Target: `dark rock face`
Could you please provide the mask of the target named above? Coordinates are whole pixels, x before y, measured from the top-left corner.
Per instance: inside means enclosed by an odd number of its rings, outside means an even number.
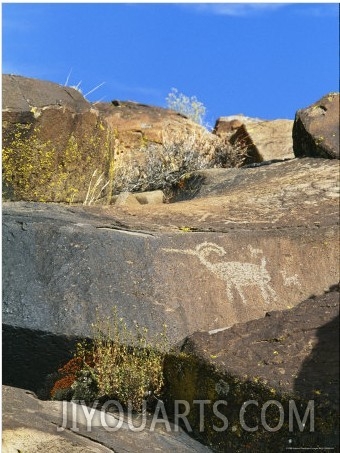
[[[339,279],[338,270],[339,243],[338,238],[339,205],[336,191],[338,172],[336,161],[329,160],[302,159],[251,169],[220,169],[205,171],[201,176],[203,181],[194,199],[171,204],[92,207],[20,202],[3,204],[3,320],[7,330],[4,338],[5,378],[13,385],[21,353],[27,355],[27,349],[18,347],[16,361],[12,364],[11,353],[17,344],[16,329],[31,330],[34,340],[38,342],[44,332],[57,342],[65,337],[92,337],[91,324],[96,321],[96,307],[102,317],[110,316],[115,306],[130,328],[136,320],[153,334],[162,331],[165,322],[171,346],[197,330],[213,331],[262,317],[270,310],[283,310],[294,306],[313,294],[319,295]],[[36,361],[41,352],[40,364],[32,371],[31,361],[23,357],[30,388],[50,372],[48,353],[40,351],[29,356]],[[64,359],[55,354],[54,364]]]
[[[57,370],[73,357],[75,346],[79,338],[62,335],[54,335],[44,330],[36,330],[29,328],[24,328],[3,324],[2,331],[3,352],[2,357],[3,368],[2,381],[8,385],[26,389],[38,393],[39,397],[43,399],[49,399],[47,376],[56,373]]]
[[[322,388],[329,398],[328,404],[337,408],[339,392],[338,382],[339,378],[336,363],[339,350],[339,294],[338,290],[314,298],[308,299],[290,310],[269,312],[262,318],[235,325],[230,328],[216,333],[198,332],[189,337],[185,341],[181,351],[189,353],[233,375],[240,376],[257,376],[281,391],[293,393],[297,392],[306,399],[315,398],[315,389]],[[313,360],[315,365],[310,365]]]
[[[186,339],[181,348],[182,357],[176,363],[170,356],[166,367],[169,389],[169,408],[175,399],[187,399],[193,409],[195,400],[211,400],[206,407],[206,423],[204,432],[200,433],[200,417],[197,411],[192,410],[190,421],[196,435],[215,446],[218,451],[244,451],[245,445],[252,451],[281,451],[288,445],[289,438],[293,440],[293,447],[336,447],[338,443],[337,428],[337,420],[339,393],[339,296],[338,287],[334,290],[322,296],[306,300],[290,310],[269,312],[264,318],[247,322],[213,334],[198,332]],[[279,429],[272,432],[260,428],[253,433],[240,425],[240,408],[248,401],[258,401],[258,407],[272,400],[280,402],[285,413],[285,421]],[[310,403],[314,405],[314,429],[288,430],[289,403],[294,400],[303,414]],[[212,409],[214,401],[222,399],[226,401],[223,413],[229,420],[229,429],[222,435],[211,427],[217,421]],[[247,425],[252,427],[259,423],[259,409],[256,418],[249,408]],[[268,419],[272,422],[278,418]]]
[[[333,159],[339,159],[339,93],[330,93],[319,100],[312,105],[304,109],[299,110],[296,114],[293,129],[293,143],[294,153],[296,157],[319,157]]]
[[[203,180],[195,199],[179,203],[114,207],[82,207],[32,203],[3,203],[3,258],[4,322],[25,328],[44,329],[54,334],[89,335],[88,327],[94,318],[93,308],[99,304],[107,313],[115,303],[121,307],[121,315],[131,320],[140,319],[153,331],[166,322],[171,330],[171,338],[175,342],[198,329],[213,330],[260,317],[269,309],[283,309],[296,304],[313,293],[320,294],[337,280],[338,246],[337,233],[339,214],[337,187],[338,169],[335,161],[306,159],[251,169],[218,169],[203,172]],[[235,275],[230,266],[239,267],[240,276]],[[257,278],[251,276],[255,271],[259,274]]]
[[[214,207],[213,198],[203,199],[172,205],[139,205],[135,207],[87,208],[54,205],[14,203],[3,205],[3,321],[9,325],[47,331],[57,335],[90,336],[97,306],[104,317],[111,314],[113,306],[117,305],[120,315],[131,324],[137,319],[153,332],[162,331],[163,322],[167,324],[171,343],[175,343],[196,330],[212,330],[260,317],[269,309],[284,309],[295,304],[312,293],[319,293],[337,280],[338,248],[336,218],[325,211],[332,206],[324,203],[325,215],[318,225],[297,227],[265,228],[257,223],[252,226],[232,228],[219,216],[221,231],[213,220],[209,224],[211,231],[202,223],[200,232],[192,220],[206,215],[198,206]],[[305,216],[301,207],[299,215]]]

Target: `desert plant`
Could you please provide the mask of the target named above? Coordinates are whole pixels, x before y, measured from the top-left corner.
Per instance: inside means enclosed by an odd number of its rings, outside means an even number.
[[[140,411],[146,401],[156,400],[161,396],[163,388],[163,362],[168,345],[165,330],[153,337],[153,343],[158,345],[157,351],[152,344],[148,337],[148,330],[134,322],[133,329],[129,330],[125,321],[119,317],[115,308],[112,316],[102,320],[97,316],[97,320],[93,325],[93,341],[89,342],[82,342],[78,343],[75,357],[59,370],[61,379],[55,383],[50,395],[55,399],[72,396],[72,400],[84,400],[89,403],[95,400],[115,399],[126,407],[130,406],[133,410]]]
[[[123,191],[143,191],[160,189],[164,191],[169,199],[185,175],[198,170],[208,168],[234,167],[241,166],[245,158],[245,151],[239,147],[234,147],[227,142],[224,142],[204,129],[195,132],[172,130],[170,125],[166,125],[163,130],[162,145],[150,144],[143,148],[144,160],[142,165],[135,162],[125,160],[117,163],[113,190],[117,193]]]
[[[97,174],[98,168],[97,170],[96,168],[91,177],[85,199],[83,203],[85,205],[91,205],[91,204],[99,199],[101,195],[104,190],[108,185],[110,181],[108,181],[104,182],[104,173],[101,173],[98,177]],[[94,181],[93,185],[92,186],[93,179]],[[97,176],[96,180],[94,178]]]
[[[69,81],[72,71],[72,69],[71,69],[66,79],[64,86],[68,86],[76,90],[81,94],[82,94],[85,99],[87,100],[87,96],[95,91],[105,84],[105,82],[103,82],[99,84],[86,93],[84,94],[81,87],[82,81],[80,81],[75,85],[69,85]],[[102,101],[100,100],[103,100],[103,98],[101,98],[101,99],[95,102],[94,104],[95,104]]]
[[[197,97],[193,96],[189,97],[179,92],[176,88],[172,88],[166,99],[167,105],[168,108],[176,111],[186,116],[198,124],[203,125],[204,118],[206,113],[206,109],[202,102],[198,101]]]

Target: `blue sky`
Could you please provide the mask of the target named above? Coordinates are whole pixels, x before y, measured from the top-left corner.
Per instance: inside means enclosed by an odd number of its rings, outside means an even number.
[[[339,12],[337,3],[304,4],[280,3],[243,4],[221,3],[147,3],[143,4],[95,3],[55,3],[2,3],[2,30],[3,34],[2,63],[3,73],[12,73],[51,81],[62,84],[76,85],[81,81],[81,88],[84,94],[105,81],[102,86],[87,97],[92,101],[130,100],[165,107],[167,96],[173,86],[188,96],[196,96],[207,108],[207,122],[213,126],[217,117],[243,113],[248,116],[266,119],[293,118],[297,109],[306,107],[328,92],[339,90]]]

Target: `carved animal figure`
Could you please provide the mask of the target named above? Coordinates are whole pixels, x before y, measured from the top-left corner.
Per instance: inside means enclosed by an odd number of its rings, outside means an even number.
[[[205,242],[200,244],[193,250],[163,249],[168,251],[187,254],[197,256],[203,265],[204,265],[219,278],[225,281],[228,299],[234,300],[233,289],[237,291],[240,296],[243,303],[246,304],[246,298],[243,291],[244,287],[254,286],[258,287],[265,302],[269,303],[271,299],[276,299],[276,294],[269,284],[271,278],[266,268],[266,259],[263,257],[260,265],[252,263],[233,261],[214,261],[213,254],[216,254],[220,257],[226,256],[226,252],[224,248],[213,243]]]

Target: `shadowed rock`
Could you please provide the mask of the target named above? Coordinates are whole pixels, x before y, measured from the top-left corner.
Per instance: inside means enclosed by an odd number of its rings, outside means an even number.
[[[334,159],[335,158],[339,159],[339,93],[329,93],[313,104],[306,108],[297,111],[295,118],[293,129],[293,141],[294,153],[296,157],[318,157]]]
[[[339,291],[335,290],[322,296],[309,299],[289,310],[269,312],[264,318],[247,322],[216,333],[198,332],[187,338],[180,349],[181,356],[169,356],[165,367],[167,379],[169,408],[175,400],[187,400],[191,408],[189,423],[198,437],[215,447],[217,451],[243,452],[246,444],[251,451],[284,451],[290,440],[292,447],[327,447],[335,449],[338,445],[338,428],[337,422],[339,394]],[[223,400],[227,403],[219,408],[229,421],[229,425],[222,433],[212,428],[219,425],[212,405],[218,400]],[[204,430],[200,425],[202,421],[194,402],[206,400]],[[306,412],[305,427],[299,428],[293,412],[293,406],[297,409],[301,421]],[[275,410],[261,413],[261,409],[265,404]],[[278,420],[278,408],[281,404],[283,419]],[[315,411],[307,422],[310,407]],[[248,409],[242,413],[244,403]]]

